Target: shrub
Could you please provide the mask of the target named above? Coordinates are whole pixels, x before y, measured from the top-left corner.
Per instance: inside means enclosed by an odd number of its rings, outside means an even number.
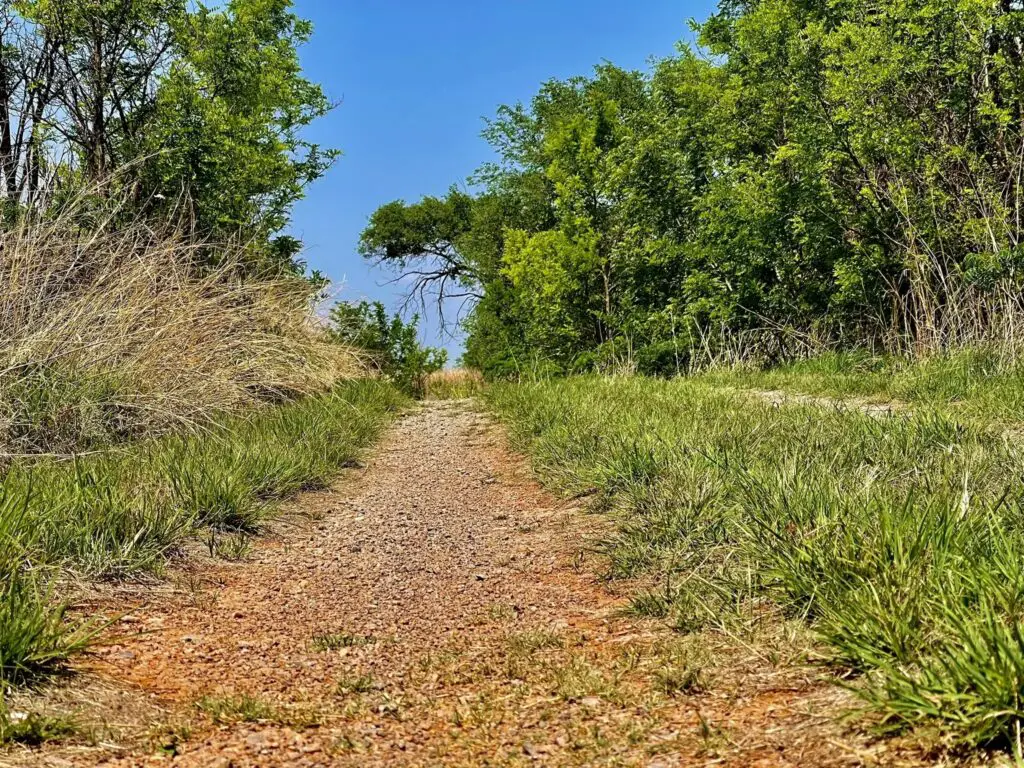
[[[422,346],[417,339],[418,315],[406,323],[398,313],[389,318],[381,302],[362,301],[358,303],[340,302],[333,307],[330,315],[332,336],[344,344],[364,352],[381,373],[407,393],[422,398],[428,376],[444,367],[448,356],[445,350]]]

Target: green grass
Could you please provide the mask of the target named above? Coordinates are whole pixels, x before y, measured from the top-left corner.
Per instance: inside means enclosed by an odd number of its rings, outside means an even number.
[[[62,740],[77,733],[77,728],[73,720],[63,717],[51,717],[33,713],[22,713],[16,716],[11,713],[0,711],[0,745],[8,743],[16,743],[32,747],[39,746],[50,741]]]
[[[331,633],[329,634],[318,634],[313,636],[311,642],[314,649],[318,651],[334,651],[346,648],[354,648],[373,644],[377,641],[375,637],[363,635],[357,635],[346,633]]]
[[[277,709],[263,700],[247,694],[241,694],[236,696],[218,697],[206,697],[200,700],[195,704],[197,709],[211,718],[215,724],[221,724],[265,722],[276,721],[278,713]]]
[[[378,381],[354,381],[340,386],[330,394],[257,410],[248,418],[229,419],[204,432],[172,435],[69,461],[40,460],[15,464],[6,471],[0,492],[0,684],[23,681],[60,665],[68,656],[87,645],[96,628],[93,624],[75,625],[65,620],[65,610],[53,588],[53,574],[59,570],[90,578],[120,578],[137,572],[157,572],[190,536],[205,535],[210,552],[233,560],[245,557],[249,534],[256,533],[282,500],[302,490],[324,487],[343,465],[356,459],[405,400],[393,388]]]
[[[265,723],[296,728],[318,727],[324,723],[321,711],[311,708],[278,705],[247,693],[225,696],[207,696],[195,702],[196,709],[208,717],[216,725],[231,725],[239,723]],[[172,751],[177,743],[177,739],[171,739],[169,745]]]
[[[606,543],[610,577],[646,576],[662,586],[637,595],[632,610],[664,618],[683,632],[724,625],[755,613],[768,599],[784,614],[806,620],[831,650],[832,664],[861,674],[857,688],[884,728],[939,727],[954,743],[1016,745],[1024,707],[1024,445],[950,407],[923,407],[882,420],[858,412],[797,403],[778,408],[745,395],[713,377],[672,381],[585,378],[492,387],[486,396],[492,408],[510,425],[515,445],[531,455],[537,472],[549,485],[571,494],[595,493],[595,506],[616,516],[619,532]]]
[[[875,356],[860,352],[831,353],[767,370],[745,369],[718,370],[703,374],[699,379],[722,386],[786,391],[824,397],[858,398],[868,402],[900,402],[911,405],[939,408],[985,424],[1024,422],[1024,364],[1006,359],[995,350],[975,349],[931,357],[923,360]]]

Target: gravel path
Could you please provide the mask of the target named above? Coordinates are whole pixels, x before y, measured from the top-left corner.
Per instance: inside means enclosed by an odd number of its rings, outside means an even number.
[[[600,560],[587,548],[607,523],[541,491],[520,459],[509,454],[499,429],[465,403],[429,403],[397,422],[366,467],[350,472],[334,490],[304,496],[298,504],[315,519],[262,541],[244,563],[206,562],[171,594],[150,595],[119,622],[120,641],[103,649],[63,695],[69,700],[95,688],[94,704],[81,715],[104,724],[90,745],[10,757],[36,765],[314,766],[329,765],[826,765],[893,764],[894,758],[842,732],[824,712],[833,712],[845,699],[812,668],[732,637],[682,637],[655,624],[622,617],[623,600],[596,576]],[[134,715],[137,727],[113,727]],[[780,632],[777,654],[791,647]]]

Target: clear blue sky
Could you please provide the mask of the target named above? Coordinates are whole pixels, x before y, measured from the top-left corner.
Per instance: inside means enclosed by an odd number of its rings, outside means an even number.
[[[425,194],[441,195],[492,156],[480,134],[484,117],[493,115],[498,104],[529,100],[543,80],[589,73],[594,65],[605,59],[628,68],[645,68],[649,57],[672,54],[676,40],[689,39],[688,19],[704,19],[714,8],[713,0],[357,0],[296,0],[297,13],[315,23],[314,39],[301,52],[307,76],[323,85],[329,96],[341,105],[309,131],[310,139],[341,149],[344,154],[326,178],[316,183],[296,209],[292,231],[306,243],[309,267],[320,270],[342,286],[342,299],[377,298],[396,308],[401,287],[383,284],[392,276],[365,264],[356,252],[359,235],[371,213],[380,205],[395,199],[415,200]],[[453,360],[459,353],[459,341],[438,338],[436,318],[427,318],[422,327],[427,341],[449,347]]]

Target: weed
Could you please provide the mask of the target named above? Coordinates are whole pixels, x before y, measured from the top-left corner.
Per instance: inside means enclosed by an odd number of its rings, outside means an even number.
[[[179,753],[181,746],[191,739],[193,732],[192,725],[187,721],[183,721],[163,726],[156,730],[152,736],[156,749],[163,754],[173,758]]]
[[[179,588],[188,595],[190,605],[197,608],[204,609],[213,607],[217,601],[217,595],[216,591],[209,589],[210,583],[201,576],[192,571],[187,571],[178,581]]]
[[[353,648],[368,645],[377,642],[375,638],[371,636],[355,635],[347,633],[330,633],[328,634],[320,634],[314,635],[311,642],[314,649],[318,651],[334,651],[346,648]]]
[[[219,532],[214,527],[207,532],[206,545],[211,557],[217,557],[232,562],[240,562],[248,558],[252,550],[252,538],[243,531],[233,535],[225,535]]]
[[[518,614],[514,606],[504,603],[495,603],[488,608],[488,616],[490,620],[503,622],[512,620],[516,618]]]
[[[256,697],[246,694],[236,696],[216,697],[205,697],[196,702],[196,708],[211,719],[216,724],[229,724],[241,722],[275,722],[278,718],[278,710],[268,703]]]
[[[698,735],[701,741],[703,753],[710,758],[717,758],[722,750],[729,744],[728,734],[720,727],[707,720],[702,713],[698,712],[699,723],[697,729]]]
[[[402,720],[406,706],[404,697],[387,693],[383,693],[380,702],[375,709],[378,714],[397,720]]]
[[[33,713],[11,712],[0,709],[0,744],[9,743],[16,743],[28,746],[39,746],[47,742],[62,740],[77,733],[77,727],[73,720],[65,717],[54,717]]]
[[[573,656],[567,663],[558,665],[554,669],[554,681],[555,693],[561,698],[568,701],[578,701],[585,698],[591,697],[614,698],[615,686],[611,681],[607,680],[599,668],[589,662],[581,656]]]
[[[527,631],[512,633],[506,637],[506,644],[510,653],[521,654],[529,654],[546,649],[563,648],[565,643],[563,636],[549,630],[537,629]]]
[[[682,694],[698,694],[706,691],[708,686],[706,670],[707,656],[688,646],[676,649],[660,662],[653,675],[656,688],[668,696],[674,696]]]
[[[60,666],[69,656],[82,650],[92,642],[99,628],[98,624],[69,625],[65,622],[63,606],[53,602],[51,589],[41,587],[35,575],[11,569],[3,577],[0,587],[0,685],[5,681],[20,683]]]
[[[340,678],[336,686],[336,691],[339,695],[364,694],[374,690],[375,684],[372,676],[365,674],[359,675],[346,675]]]

